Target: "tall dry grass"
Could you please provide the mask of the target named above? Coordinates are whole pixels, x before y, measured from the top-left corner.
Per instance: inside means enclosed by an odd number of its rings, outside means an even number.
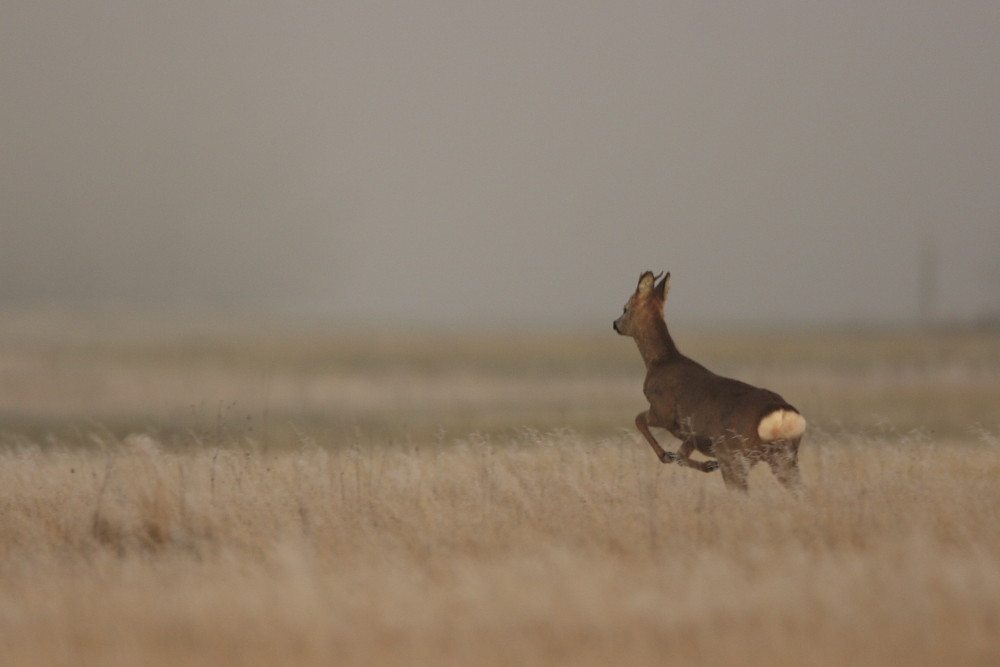
[[[1000,494],[999,339],[984,334],[904,337],[788,337],[777,355],[767,338],[699,339],[691,353],[711,366],[780,390],[811,418],[801,457],[806,488],[798,499],[783,491],[764,467],[753,471],[748,499],[725,492],[720,476],[659,464],[629,424],[641,406],[641,370],[634,349],[594,337],[430,338],[161,336],[33,330],[0,327],[0,662],[19,665],[632,664],[994,665],[1000,662]]]
[[[199,664],[995,664],[1000,657],[1000,465],[995,444],[880,441],[814,442],[804,453],[805,493],[796,500],[760,470],[750,498],[734,497],[715,476],[658,464],[632,436],[593,440],[567,432],[526,432],[500,441],[474,436],[459,442],[330,449],[311,444],[269,452],[244,442],[171,451],[144,434],[118,441],[104,433],[90,450],[21,444],[0,455],[0,648],[8,664],[152,665]]]

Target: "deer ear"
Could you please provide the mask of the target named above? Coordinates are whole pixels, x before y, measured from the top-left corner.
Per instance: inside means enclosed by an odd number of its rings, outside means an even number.
[[[656,285],[655,290],[656,295],[661,299],[665,301],[669,290],[671,276],[669,272],[667,272],[661,281]]]
[[[656,277],[650,271],[646,271],[641,274],[636,290],[637,294],[648,294],[654,287]]]

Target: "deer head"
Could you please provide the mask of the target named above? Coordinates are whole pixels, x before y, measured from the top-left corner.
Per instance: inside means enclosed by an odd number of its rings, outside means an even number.
[[[641,275],[634,293],[625,304],[623,314],[613,322],[613,329],[622,335],[635,337],[651,320],[663,319],[663,308],[669,290],[670,278],[670,273],[654,275],[651,271],[646,271]],[[659,283],[655,282],[663,275]]]

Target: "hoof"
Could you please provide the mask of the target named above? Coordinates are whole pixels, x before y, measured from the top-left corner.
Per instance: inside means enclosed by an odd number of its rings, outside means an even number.
[[[672,452],[666,451],[660,456],[661,462],[666,463],[671,463],[675,462],[679,459],[678,455]]]
[[[705,472],[711,472],[719,469],[720,465],[718,461],[713,460],[709,461],[705,461],[701,469]]]

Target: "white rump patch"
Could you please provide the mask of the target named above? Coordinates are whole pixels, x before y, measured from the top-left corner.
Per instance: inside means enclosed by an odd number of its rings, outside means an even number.
[[[782,409],[778,409],[764,417],[758,425],[758,435],[763,442],[768,442],[785,439],[791,439],[799,437],[804,433],[806,422],[802,415],[794,411]]]

